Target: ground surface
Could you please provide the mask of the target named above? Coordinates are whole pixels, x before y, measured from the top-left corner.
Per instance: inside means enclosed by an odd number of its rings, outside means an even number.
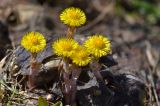
[[[88,21],[87,21],[86,25],[81,28],[79,28],[76,35],[77,39],[81,39],[93,34],[98,33],[104,34],[108,36],[111,40],[112,46],[112,60],[108,59],[108,60],[105,64],[111,66],[105,70],[107,71],[102,71],[102,74],[106,80],[107,91],[104,86],[99,83],[99,87],[95,79],[89,79],[87,73],[83,73],[84,76],[79,78],[79,84],[77,96],[77,103],[81,106],[92,106],[90,105],[99,106],[122,106],[126,105],[131,106],[146,105],[157,106],[159,105],[160,89],[160,64],[159,66],[160,58],[160,25],[158,22],[153,24],[146,21],[144,17],[137,16],[135,17],[131,16],[126,12],[121,12],[121,15],[117,14],[118,9],[115,2],[113,2],[102,0],[99,1],[97,0],[90,2],[86,0],[78,1],[76,2],[72,0],[70,2],[50,1],[38,1],[32,2],[24,0],[15,0],[15,2],[11,2],[10,0],[1,0],[0,7],[0,57],[1,59],[10,52],[8,51],[16,50],[19,45],[21,38],[23,34],[29,31],[39,31],[44,34],[47,38],[51,38],[55,39],[55,37],[64,36],[66,32],[64,30],[68,29],[59,21],[59,13],[65,8],[71,6],[77,6],[83,9],[86,13]],[[51,94],[52,98],[51,102],[55,102],[61,100],[61,93],[58,88],[55,87],[57,83],[55,83],[55,86],[49,88],[49,90],[44,89],[37,90],[33,93],[28,93],[24,97],[24,89],[19,92],[21,94],[13,94],[13,89],[5,91],[1,90],[0,99],[2,103],[6,103],[11,102],[12,105],[22,106],[23,105],[37,105],[38,95],[45,97]],[[9,87],[16,82],[7,82]],[[4,63],[0,69],[4,71]],[[4,98],[4,94],[7,97],[11,96],[13,98]],[[21,51],[20,56],[22,56],[23,51]],[[52,52],[48,52],[49,56]],[[26,98],[24,103],[23,98]],[[4,93],[2,92],[7,92],[7,94]],[[53,80],[58,80],[50,78]],[[118,64],[113,63],[117,62]]]

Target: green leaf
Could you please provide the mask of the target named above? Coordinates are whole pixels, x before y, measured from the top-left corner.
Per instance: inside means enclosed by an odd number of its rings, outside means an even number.
[[[51,106],[62,106],[62,102],[60,101],[57,102]]]
[[[38,100],[38,106],[48,106],[47,100],[46,100],[42,97],[40,96]]]

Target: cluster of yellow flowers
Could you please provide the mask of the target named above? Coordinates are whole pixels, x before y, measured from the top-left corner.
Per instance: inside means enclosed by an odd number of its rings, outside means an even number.
[[[58,40],[54,42],[52,46],[55,53],[59,56],[66,57],[70,57],[72,59],[73,63],[74,63],[79,66],[84,66],[88,64],[91,60],[93,57],[98,58],[106,55],[110,53],[111,49],[110,48],[110,42],[108,38],[103,36],[104,35],[94,35],[92,36],[88,39],[85,41],[83,45],[79,45],[74,39],[63,38],[59,39]]]
[[[72,59],[72,62],[77,65],[80,66],[84,66],[88,64],[92,59],[93,57],[95,58],[99,58],[106,55],[110,53],[111,50],[110,45],[110,40],[102,35],[98,34],[92,36],[85,41],[83,45],[79,45],[78,42],[71,38],[66,38],[68,37],[58,39],[54,43],[53,41],[52,47],[55,54],[62,57],[66,57]],[[43,35],[38,32],[31,32],[26,34],[25,34],[22,39],[21,44],[25,49],[32,53],[37,53],[41,51],[45,48],[46,44],[46,41]],[[85,24],[86,20],[86,18],[85,14],[81,9],[72,7],[70,8],[68,8],[63,11],[60,16],[60,20],[65,24],[72,27],[77,27],[82,25]]]

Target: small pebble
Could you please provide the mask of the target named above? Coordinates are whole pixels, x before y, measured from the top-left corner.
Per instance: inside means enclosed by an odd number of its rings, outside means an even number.
[[[52,94],[48,94],[46,97],[46,98],[48,101],[52,101],[53,99],[53,95]]]

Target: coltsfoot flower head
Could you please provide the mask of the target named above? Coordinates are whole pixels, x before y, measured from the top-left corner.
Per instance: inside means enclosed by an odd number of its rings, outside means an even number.
[[[104,35],[99,35],[97,34],[92,36],[87,40],[86,40],[84,44],[90,54],[98,58],[106,55],[110,53],[111,49],[110,44],[110,40],[106,37],[102,36]]]
[[[73,54],[75,48],[76,49],[78,46],[78,41],[77,43],[74,39],[68,38],[61,38],[57,40],[58,41],[53,42],[52,47],[54,51],[54,53],[58,55],[58,56],[69,57]]]
[[[64,24],[74,27],[78,27],[84,24],[85,24],[86,20],[86,18],[85,14],[81,9],[73,7],[69,7],[71,8],[66,8],[60,15],[60,19]]]
[[[91,60],[91,56],[90,58],[89,54],[86,49],[82,46],[78,46],[78,47],[74,52],[71,57],[73,63],[74,63],[79,66],[84,66],[88,64]]]
[[[46,39],[45,38],[41,33],[37,32],[29,32],[27,33],[22,37],[21,44],[26,50],[32,53],[37,53],[41,51],[45,48],[46,44]]]

